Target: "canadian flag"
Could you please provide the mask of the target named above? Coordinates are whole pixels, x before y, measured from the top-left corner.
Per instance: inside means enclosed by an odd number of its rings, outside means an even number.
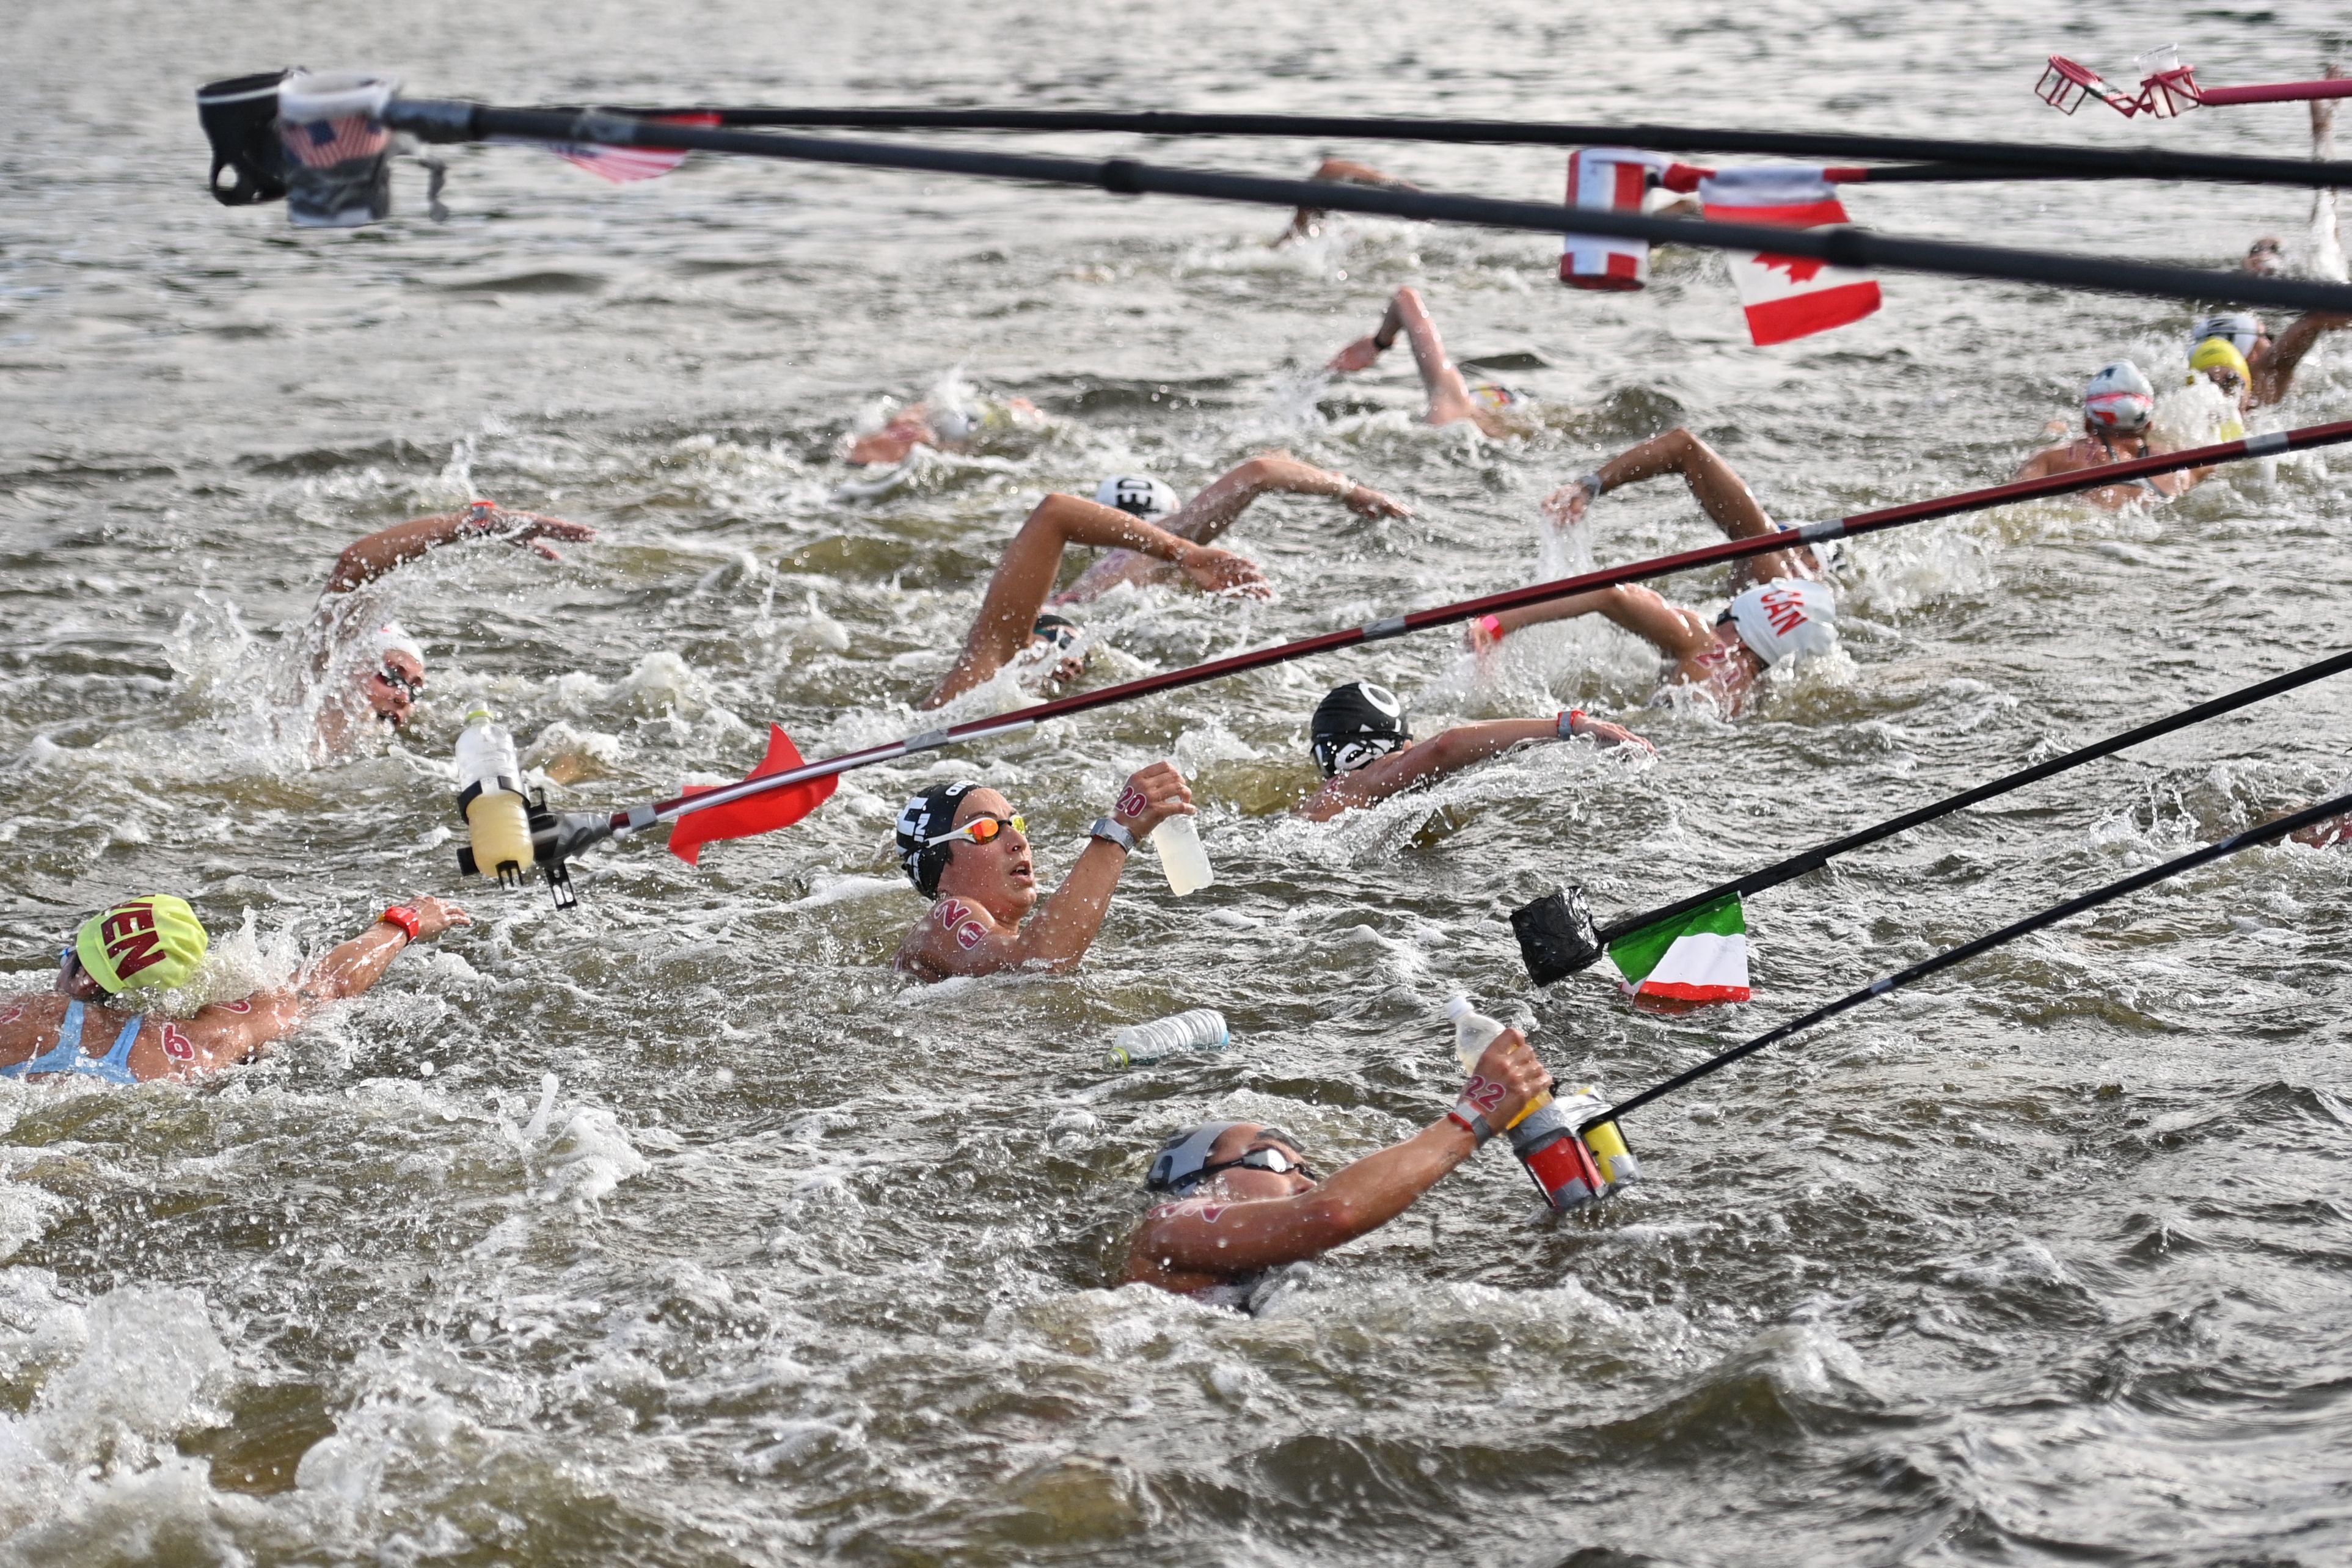
[[[1585,148],[1573,151],[1569,161],[1566,201],[1570,207],[1640,213],[1654,172],[1666,168],[1671,161],[1656,153],[1621,148]],[[1649,270],[1649,244],[1643,240],[1580,235],[1564,235],[1559,280],[1569,287],[1591,290],[1634,290],[1645,287]]]
[[[1851,323],[1878,310],[1883,303],[1879,284],[1867,275],[1817,260],[1768,253],[1727,252],[1737,290],[1757,347],[1784,342]],[[1846,223],[1849,217],[1821,167],[1782,165],[1716,172],[1699,183],[1699,190],[1707,220],[1809,228]]]

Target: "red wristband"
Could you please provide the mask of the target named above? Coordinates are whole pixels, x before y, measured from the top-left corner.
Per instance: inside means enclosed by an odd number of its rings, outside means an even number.
[[[1486,632],[1491,641],[1499,641],[1503,639],[1506,632],[1497,614],[1490,613],[1479,618],[1478,623]]]
[[[420,938],[421,918],[417,911],[412,906],[396,904],[387,908],[380,917],[380,923],[393,924],[404,931],[407,939],[412,942]]]

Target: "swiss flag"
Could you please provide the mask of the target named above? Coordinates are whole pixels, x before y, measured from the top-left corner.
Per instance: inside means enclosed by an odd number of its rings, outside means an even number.
[[[1868,275],[1811,259],[1766,253],[1730,252],[1728,258],[1755,345],[1763,346],[1787,341],[1851,323],[1878,310],[1883,303],[1879,284]],[[1848,215],[1819,167],[1768,166],[1715,172],[1698,186],[1707,220],[1810,228],[1847,223]]]

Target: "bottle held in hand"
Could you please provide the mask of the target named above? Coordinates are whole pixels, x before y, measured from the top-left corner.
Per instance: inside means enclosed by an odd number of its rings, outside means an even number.
[[[1203,849],[1193,816],[1177,815],[1163,821],[1148,837],[1157,853],[1172,894],[1180,897],[1214,883],[1213,869]]]
[[[1573,1119],[1547,1093],[1538,1096],[1508,1126],[1496,1129],[1508,1134],[1514,1152],[1550,1207],[1563,1213],[1597,1200],[1608,1187],[1587,1145],[1575,1134]],[[1465,1072],[1474,1071],[1486,1049],[1505,1029],[1499,1021],[1476,1012],[1466,995],[1457,994],[1446,1002],[1444,1014],[1455,1027],[1455,1051]]]

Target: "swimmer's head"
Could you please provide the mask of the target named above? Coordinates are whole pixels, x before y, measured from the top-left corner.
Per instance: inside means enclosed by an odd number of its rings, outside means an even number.
[[[2213,335],[2198,343],[2189,361],[2191,384],[2200,376],[2213,382],[2242,406],[2249,394],[2251,372],[2246,358],[2230,339]]]
[[[1177,511],[1181,503],[1173,488],[1155,476],[1114,476],[1100,482],[1094,498],[1098,504],[1112,507],[1155,524]]]
[[[1085,670],[1088,652],[1076,624],[1065,617],[1049,612],[1039,615],[1034,623],[1026,656],[1039,664],[1052,663],[1053,667],[1047,678],[1055,684],[1076,679]]]
[[[208,936],[185,900],[168,894],[152,894],[115,904],[82,923],[71,947],[62,956],[56,989],[79,999],[99,1000],[138,989],[166,989],[184,985],[197,971],[210,948]]]
[[[2200,317],[2193,326],[2190,340],[2193,348],[2208,339],[2221,338],[2228,340],[2249,361],[2267,335],[2259,317],[2250,312],[2217,312]]]
[[[983,423],[983,415],[980,410],[958,404],[927,407],[927,420],[933,433],[942,444],[959,444],[969,440]]]
[[[369,706],[379,718],[396,728],[405,723],[425,686],[424,653],[421,645],[395,622],[385,622],[365,641],[366,656],[357,678]]]
[[[2131,434],[2146,430],[2154,411],[2154,393],[2151,384],[2133,362],[2125,359],[2102,367],[2086,385],[2084,400],[2085,426],[2096,433]]]
[[[2272,276],[2283,272],[2284,266],[2284,241],[2276,236],[2263,236],[2252,243],[2242,265],[2244,270],[2263,276]]]
[[[1147,1174],[1146,1189],[1150,1193],[1180,1197],[1191,1195],[1205,1184],[1213,1183],[1228,1197],[1244,1199],[1290,1197],[1316,1186],[1320,1176],[1308,1166],[1297,1139],[1279,1127],[1254,1123],[1213,1122],[1181,1129],[1167,1138]]]
[[[1474,401],[1489,409],[1499,411],[1519,405],[1526,401],[1524,395],[1510,388],[1490,382],[1482,382],[1469,385],[1468,392]]]
[[[902,867],[918,892],[933,900],[950,894],[981,906],[1003,922],[1014,923],[1036,904],[1037,894],[1024,824],[1002,794],[968,779],[932,786],[908,801],[898,820],[895,841]]]
[[[1311,746],[1316,761],[1326,778],[1353,771],[1410,743],[1412,737],[1403,706],[1394,691],[1372,682],[1356,681],[1333,688],[1316,708],[1310,726]]]

